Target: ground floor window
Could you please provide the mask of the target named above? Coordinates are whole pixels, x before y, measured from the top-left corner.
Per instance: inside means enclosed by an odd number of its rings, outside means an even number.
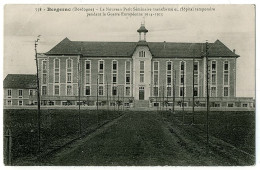
[[[19,106],[23,105],[23,101],[21,100],[19,100],[18,103]]]
[[[126,87],[126,91],[125,95],[128,96],[130,96],[130,87]]]
[[[243,107],[248,107],[248,104],[247,103],[243,103],[242,106]]]
[[[85,95],[90,95],[90,86],[86,86],[85,89]]]
[[[227,106],[230,107],[234,107],[234,104],[232,103],[228,103]]]
[[[153,103],[154,108],[155,107],[158,107],[160,105],[158,104],[160,103],[157,102]]]
[[[98,94],[101,96],[103,96],[104,93],[103,86],[99,86],[99,89]]]
[[[12,105],[12,101],[10,100],[8,100],[7,103],[7,105]]]

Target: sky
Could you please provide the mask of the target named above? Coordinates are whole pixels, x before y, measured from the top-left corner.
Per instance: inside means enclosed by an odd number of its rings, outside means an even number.
[[[67,36],[70,40],[85,41],[113,41],[134,42],[138,42],[138,33],[135,31],[140,27],[140,23],[144,20],[142,16],[129,17],[125,16],[97,16],[87,17],[87,12],[56,12],[42,11],[48,7],[52,8],[94,8],[96,12],[100,12],[100,8],[105,9],[106,7],[115,8],[133,7],[146,8],[170,7],[180,9],[183,7],[210,8],[215,8],[215,11],[193,11],[187,12],[183,11],[163,12],[163,16],[149,16],[145,17],[145,26],[149,31],[147,34],[147,41],[152,42],[205,42],[205,39],[212,43],[218,39],[224,43],[231,50],[236,49],[236,53],[240,56],[237,61],[237,97],[255,97],[255,91],[255,7],[252,5],[152,5],[89,5],[5,5],[4,12],[4,63],[3,78],[8,74],[36,74],[34,46],[34,41],[38,35],[42,35],[38,46],[38,52],[46,52]],[[35,10],[40,8],[43,9],[39,13]]]

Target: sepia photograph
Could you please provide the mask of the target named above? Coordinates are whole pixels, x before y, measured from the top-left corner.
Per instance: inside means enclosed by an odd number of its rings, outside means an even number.
[[[119,5],[105,4],[65,4],[5,4],[4,8],[3,75],[3,161],[5,166],[254,166],[256,162],[256,111],[256,24],[256,5],[170,4],[123,4]]]

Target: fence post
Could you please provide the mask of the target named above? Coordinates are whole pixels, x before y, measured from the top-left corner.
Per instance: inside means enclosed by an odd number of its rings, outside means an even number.
[[[5,164],[7,165],[11,165],[12,161],[12,150],[11,152],[12,146],[12,138],[10,129],[7,129],[5,136],[5,145],[4,143],[5,149],[4,153],[5,155],[4,154],[5,160]]]

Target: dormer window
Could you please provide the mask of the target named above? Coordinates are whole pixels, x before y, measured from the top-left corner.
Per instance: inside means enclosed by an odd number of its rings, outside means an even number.
[[[139,51],[139,57],[145,57],[145,51]]]

